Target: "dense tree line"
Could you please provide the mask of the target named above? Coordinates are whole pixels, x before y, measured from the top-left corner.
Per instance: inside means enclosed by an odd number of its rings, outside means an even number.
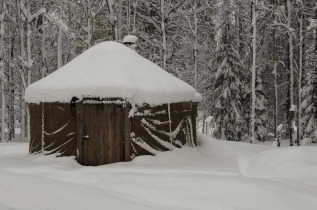
[[[271,136],[277,136],[277,125],[283,124],[289,139],[294,141],[308,137],[316,138],[317,117],[317,0],[154,0],[1,0],[0,5],[0,62],[1,104],[1,140],[9,140],[14,138],[14,128],[21,128],[22,140],[27,134],[27,110],[23,98],[25,89],[31,84],[66,64],[83,51],[103,41],[112,40],[120,41],[125,35],[134,34],[139,38],[137,52],[193,86],[205,97],[200,106],[201,119],[213,115],[216,126],[213,135],[218,138],[239,141],[248,139],[252,142],[258,140],[262,141]]]

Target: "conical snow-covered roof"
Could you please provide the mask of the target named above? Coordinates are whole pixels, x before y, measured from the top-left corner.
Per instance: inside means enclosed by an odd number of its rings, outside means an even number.
[[[103,42],[89,49],[61,68],[42,79],[29,86],[26,90],[25,99],[27,103],[52,102],[56,102],[69,103],[74,96],[80,99],[84,97],[117,98],[122,98],[127,100],[132,103],[139,104],[147,103],[151,105],[156,105],[186,101],[195,101],[197,98],[196,90],[186,83],[168,73],[155,64],[141,56],[131,49],[117,42]]]

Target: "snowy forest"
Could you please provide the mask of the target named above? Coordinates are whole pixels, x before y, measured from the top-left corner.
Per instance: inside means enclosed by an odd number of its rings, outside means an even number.
[[[0,76],[1,90],[1,141],[9,141],[15,137],[16,129],[21,130],[22,141],[27,141],[27,126],[28,116],[24,98],[24,91],[31,84],[63,66],[85,50],[99,43],[110,40],[121,41],[124,36],[131,34],[138,37],[137,52],[177,77],[191,84],[204,98],[199,107],[200,121],[204,123],[207,116],[212,116],[215,125],[212,135],[217,138],[235,141],[263,141],[275,138],[282,133],[282,138],[289,139],[291,145],[299,144],[300,139],[309,138],[314,140],[317,135],[317,0],[311,0],[57,0],[0,0]],[[202,132],[206,132],[204,124]]]

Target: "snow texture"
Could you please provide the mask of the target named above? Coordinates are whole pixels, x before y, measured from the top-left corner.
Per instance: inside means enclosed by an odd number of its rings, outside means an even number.
[[[290,179],[308,184],[315,185],[313,186],[317,187],[317,159],[316,154],[317,150],[316,147],[309,146],[303,146],[301,147],[290,147],[265,151],[259,153],[251,156],[240,156],[239,160],[240,170],[244,176],[253,177],[277,178]]]
[[[294,112],[296,111],[296,105],[292,105],[289,111]]]
[[[168,152],[159,152],[154,156],[143,156],[135,158],[132,162],[119,163],[95,167],[82,167],[71,157],[54,158],[55,156],[28,155],[28,145],[24,143],[6,143],[0,144],[0,210],[24,210],[28,209],[37,210],[85,210],[89,209],[98,210],[108,209],[125,210],[157,210],[161,209],[186,210],[244,210],[248,209],[257,210],[315,210],[317,205],[317,147],[275,148],[268,146],[216,140],[206,136],[199,135],[200,148],[190,148],[186,147]]]
[[[277,131],[280,132],[281,132],[283,128],[283,124],[281,124],[277,127]]]
[[[161,68],[122,44],[110,41],[101,43],[89,49],[58,70],[28,87],[25,94],[25,99],[27,103],[54,102],[69,103],[74,96],[80,99],[84,97],[117,98],[122,98],[133,104],[141,105],[145,103],[152,105],[159,105],[167,103],[174,103],[186,101],[196,101],[200,99],[194,88],[179,79],[168,73]]]
[[[206,118],[205,122],[207,123],[211,123],[213,119],[213,116],[210,116]]]
[[[301,140],[301,146],[308,146],[312,144],[312,138],[305,138]]]
[[[203,99],[202,95],[197,92],[196,91],[193,102],[201,102]]]

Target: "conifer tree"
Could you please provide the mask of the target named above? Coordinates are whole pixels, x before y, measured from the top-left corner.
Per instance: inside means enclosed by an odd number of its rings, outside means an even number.
[[[238,52],[234,47],[232,32],[230,30],[229,14],[227,17],[223,25],[221,39],[215,52],[214,58],[211,65],[217,68],[215,78],[215,89],[214,93],[215,97],[215,117],[217,126],[215,132],[215,136],[222,139],[226,139],[230,141],[241,141],[242,113],[242,107],[241,103],[242,89],[241,75],[243,68]]]
[[[314,20],[317,20],[317,9],[311,12],[310,20],[310,25],[307,32],[307,41],[306,58],[304,64],[307,72],[306,73],[305,86],[302,91],[302,96],[303,100],[301,106],[303,109],[303,115],[302,120],[303,124],[303,137],[310,138],[316,138],[317,136],[317,77],[317,27],[313,24]],[[310,3],[310,9],[315,4]]]
[[[256,77],[256,90],[255,113],[255,138],[260,141],[264,141],[265,140],[265,136],[267,136],[268,132],[267,126],[266,126],[268,118],[267,107],[267,99],[264,91],[262,77],[263,69],[262,67],[258,69]]]

